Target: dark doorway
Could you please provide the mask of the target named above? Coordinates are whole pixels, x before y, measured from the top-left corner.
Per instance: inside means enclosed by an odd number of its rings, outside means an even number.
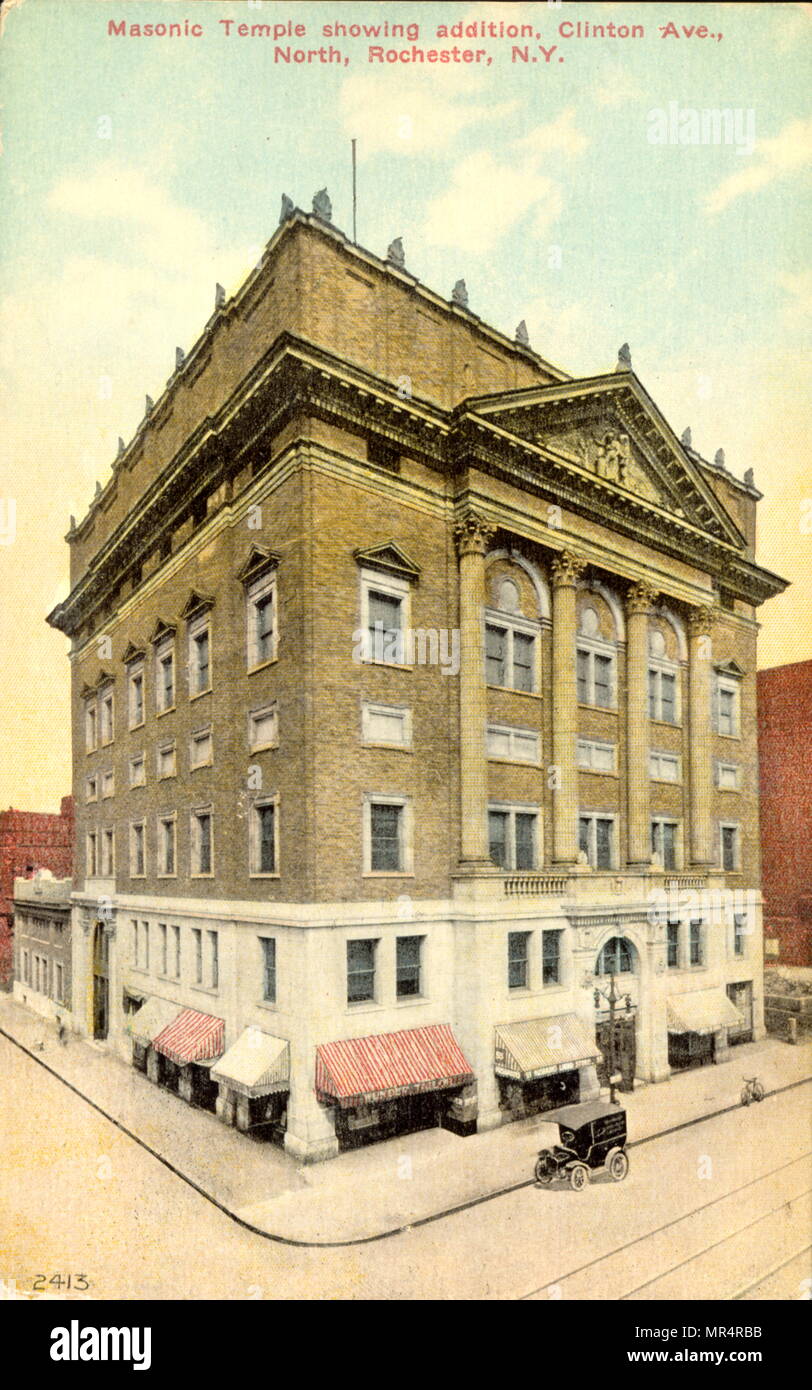
[[[727,989],[727,996],[742,1015],[743,1019],[742,1025],[737,1027],[732,1026],[728,1028],[728,1044],[732,1046],[740,1043],[751,1042],[753,1038],[753,1018],[752,981],[728,984]]]
[[[109,939],[103,925],[100,921],[94,928],[93,949],[93,1038],[99,1040],[107,1039],[109,1024]]]
[[[678,1034],[668,1033],[668,1056],[669,1066],[674,1070],[683,1070],[711,1064],[715,1059],[715,1039],[713,1034],[702,1035],[690,1032]]]
[[[615,1019],[614,1025],[615,1071],[621,1075],[620,1090],[625,1091],[633,1090],[636,1065],[636,1026],[634,1017],[620,1016]],[[596,1024],[596,1041],[603,1058],[597,1064],[598,1083],[603,1087],[609,1087],[609,1060],[611,1055],[610,1024],[607,1020]]]

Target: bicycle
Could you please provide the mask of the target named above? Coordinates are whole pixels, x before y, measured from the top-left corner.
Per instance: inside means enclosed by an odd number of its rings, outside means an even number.
[[[748,1107],[752,1101],[759,1102],[764,1099],[765,1093],[764,1086],[757,1077],[752,1078],[744,1078],[745,1085],[742,1089],[741,1096],[741,1104]]]

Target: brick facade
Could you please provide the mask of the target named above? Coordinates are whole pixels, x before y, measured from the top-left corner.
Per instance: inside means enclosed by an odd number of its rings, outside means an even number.
[[[809,839],[812,822],[812,661],[805,661],[758,672],[758,730],[764,929],[768,964],[812,967],[812,846]]]
[[[31,877],[40,869],[48,869],[59,879],[72,873],[74,830],[72,797],[63,797],[59,814],[19,811],[11,808],[0,813],[0,988],[10,989],[13,971],[13,925],[14,919],[13,898],[15,877]]]

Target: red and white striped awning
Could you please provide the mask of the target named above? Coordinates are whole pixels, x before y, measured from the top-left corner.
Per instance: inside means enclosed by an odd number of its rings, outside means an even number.
[[[343,1108],[380,1102],[402,1096],[468,1084],[474,1079],[472,1070],[455,1039],[450,1026],[444,1024],[322,1044],[317,1048],[315,1090],[320,1100],[338,1104]]]
[[[179,1066],[209,1062],[221,1056],[224,1050],[224,1020],[190,1009],[185,1009],[153,1039],[153,1047]]]

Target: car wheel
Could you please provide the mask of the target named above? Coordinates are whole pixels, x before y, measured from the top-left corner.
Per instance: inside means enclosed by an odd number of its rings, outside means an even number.
[[[539,1184],[548,1185],[552,1182],[554,1174],[545,1159],[541,1158],[537,1159],[534,1170],[534,1175],[536,1180]]]
[[[586,1186],[588,1179],[588,1171],[585,1165],[578,1163],[571,1168],[569,1174],[569,1179],[571,1188],[576,1191],[580,1191]]]
[[[622,1150],[617,1150],[610,1155],[608,1165],[610,1175],[614,1181],[619,1182],[626,1178],[629,1168],[629,1161],[626,1153]]]

